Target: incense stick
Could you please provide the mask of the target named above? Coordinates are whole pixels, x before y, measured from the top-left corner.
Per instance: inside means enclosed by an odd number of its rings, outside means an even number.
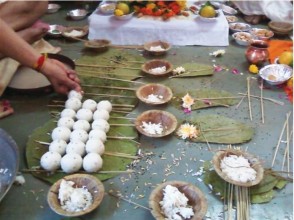
[[[251,98],[250,93],[250,79],[252,78],[248,77],[247,78],[247,94],[248,104],[249,112],[250,120],[252,121],[253,120],[252,115],[251,103],[251,99],[249,98]]]
[[[264,105],[263,100],[263,79],[261,79],[260,93],[260,97],[261,111],[261,118],[263,125],[265,121],[264,116],[264,107],[263,103]]]

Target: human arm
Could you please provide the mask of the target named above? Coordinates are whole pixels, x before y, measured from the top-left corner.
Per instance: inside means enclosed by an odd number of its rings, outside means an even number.
[[[22,65],[34,68],[34,66],[37,62],[41,54],[35,50],[25,41],[20,37],[0,18],[0,53],[4,55],[12,58],[16,60],[22,64]],[[79,80],[77,76],[75,71],[69,70],[61,63],[56,60],[50,59],[46,59],[40,70],[48,79],[51,83],[56,92],[63,94],[67,94],[70,90],[74,89],[81,92],[81,88],[79,84]]]

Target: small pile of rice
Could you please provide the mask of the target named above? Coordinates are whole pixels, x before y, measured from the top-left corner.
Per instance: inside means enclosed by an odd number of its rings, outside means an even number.
[[[168,220],[175,220],[190,219],[194,214],[192,207],[188,205],[188,198],[175,187],[170,185],[167,185],[163,190],[163,200],[159,203],[162,209],[162,211],[167,218],[164,219]]]
[[[150,93],[146,99],[147,101],[155,103],[161,102],[163,98],[163,96],[159,95],[151,94]]]
[[[163,127],[161,123],[155,124],[156,123],[147,122],[143,121],[141,127],[146,133],[153,134],[162,134],[163,132]]]
[[[163,51],[166,49],[162,48],[159,44],[159,46],[152,46],[150,47],[150,51],[153,51],[158,52],[156,51],[160,52],[158,51]]]
[[[150,69],[149,70],[150,73],[155,74],[160,74],[166,71],[166,66],[161,66],[163,67],[158,67]]]

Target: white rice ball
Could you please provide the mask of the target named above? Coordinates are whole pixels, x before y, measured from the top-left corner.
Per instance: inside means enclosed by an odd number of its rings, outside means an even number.
[[[61,155],[59,153],[55,152],[53,152],[49,151],[42,155],[40,162],[41,167],[46,170],[49,171],[53,171],[57,170],[60,166],[61,162]]]
[[[80,129],[82,130],[86,130],[84,131],[89,132],[91,128],[91,126],[89,122],[85,120],[78,120],[74,123],[73,128],[75,130]]]
[[[79,140],[74,140],[72,141],[71,141],[67,144],[66,151],[67,154],[74,153],[76,153],[80,155],[81,156],[83,156],[85,153],[85,143]]]
[[[104,155],[103,154],[105,151],[105,147],[102,141],[98,139],[91,139],[87,141],[86,144],[85,148],[87,153],[96,153],[100,155]]]
[[[83,144],[84,142],[85,144],[88,139],[88,134],[85,130],[77,129],[76,130],[72,130],[74,131],[70,134],[70,141],[79,140],[83,142]]]
[[[110,116],[108,111],[104,109],[98,109],[94,112],[93,116],[93,120],[102,119],[106,120],[106,121],[108,120]]]
[[[107,137],[105,132],[101,130],[97,130],[98,129],[94,130],[91,130],[89,134],[89,140],[93,139],[97,140],[97,139],[102,141],[104,143],[106,141]]]
[[[97,119],[93,121],[92,125],[92,129],[94,130],[98,129],[99,130],[103,130],[106,134],[109,131],[110,127],[109,123],[106,120],[102,119]]]
[[[74,120],[70,117],[63,117],[59,119],[57,123],[57,126],[62,127],[69,127],[67,128],[72,129],[74,124]]]
[[[65,154],[61,159],[61,169],[66,173],[71,173],[76,172],[81,169],[83,161],[82,157],[79,154],[75,153],[71,153],[69,154]]]
[[[78,110],[76,116],[77,119],[80,120],[92,121],[93,117],[93,113],[90,109],[86,109],[82,108],[83,109]]]
[[[109,111],[107,112],[111,112],[112,108],[112,105],[110,101],[106,100],[104,100],[100,101],[97,105],[97,109],[103,109]]]
[[[71,90],[68,94],[68,99],[73,98],[79,98],[77,99],[82,100],[83,97],[81,93],[74,90]]]
[[[60,155],[64,155],[66,150],[67,143],[63,140],[59,139],[61,140],[54,140],[54,141],[50,143],[49,147],[49,151],[54,152],[56,152],[60,154]]]
[[[82,104],[80,100],[81,99],[75,98],[72,98],[68,99],[65,103],[65,108],[71,109],[75,111],[79,110],[81,108]]]
[[[60,116],[61,118],[64,117],[69,117],[73,119],[75,119],[76,112],[72,109],[66,108],[61,112]]]
[[[90,153],[86,155],[83,160],[83,169],[88,172],[96,172],[102,168],[103,162],[103,161],[100,155],[95,153]]]
[[[56,140],[65,140],[63,141],[68,142],[71,134],[71,130],[69,128],[65,127],[57,127],[55,128],[54,128],[51,134],[52,139],[53,141]]]
[[[88,99],[84,101],[82,105],[82,108],[86,109],[90,109],[93,113],[96,109],[97,107],[97,102],[91,99]]]

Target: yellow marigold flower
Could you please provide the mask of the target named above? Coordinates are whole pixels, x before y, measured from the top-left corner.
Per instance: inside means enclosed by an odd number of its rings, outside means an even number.
[[[191,110],[191,107],[194,103],[194,99],[187,93],[183,98],[182,96],[182,100],[183,102],[182,107],[186,108],[190,110]]]
[[[258,67],[256,65],[252,64],[249,66],[249,72],[252,73],[257,74],[259,71]]]

